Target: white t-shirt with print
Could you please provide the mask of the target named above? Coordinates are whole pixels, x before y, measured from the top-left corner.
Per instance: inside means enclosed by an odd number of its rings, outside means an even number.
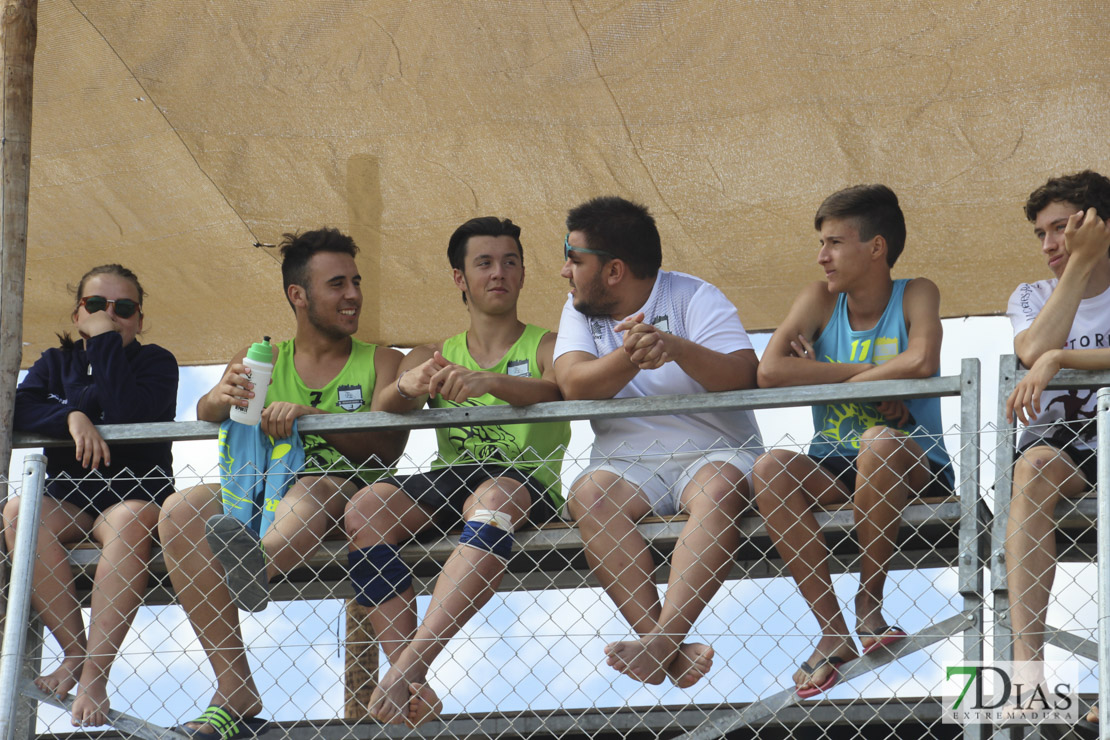
[[[591,424],[595,435],[593,458],[630,457],[744,447],[757,453],[763,451],[760,433],[752,411],[741,410],[684,415],[592,420]],[[643,312],[647,322],[662,330],[725,354],[753,347],[735,308],[719,289],[700,278],[677,272],[660,271],[645,306],[632,314]],[[606,317],[587,317],[574,308],[572,299],[569,295],[560,322],[554,357],[579,350],[599,358],[623,347],[623,335],[613,330],[619,322]],[[706,389],[683,371],[677,362],[672,361],[654,370],[641,370],[614,398],[629,398],[676,394],[705,393]]]
[[[1047,391],[1041,395],[1041,412],[1033,423],[1022,432],[1019,447],[1045,442],[1059,448],[1070,445],[1082,449],[1095,449],[1097,445],[1095,420],[1097,409],[1097,390],[1074,390]],[[1081,300],[1063,349],[1087,349],[1110,348],[1110,289],[1097,296]],[[1030,327],[1057,286],[1059,280],[1052,278],[1018,286],[1009,299],[1007,313],[1011,320],[1015,336]]]

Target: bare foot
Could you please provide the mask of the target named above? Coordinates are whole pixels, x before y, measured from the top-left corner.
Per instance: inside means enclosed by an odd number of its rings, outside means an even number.
[[[616,670],[634,679],[650,685],[657,685],[662,683],[667,674],[665,668],[674,660],[674,654],[662,640],[650,640],[646,637],[639,640],[615,642],[607,645],[604,651],[607,657],[607,664]]]
[[[811,673],[800,667],[793,676],[797,691],[821,687],[827,682],[832,672],[837,670],[835,666],[824,661],[829,657],[837,657],[847,662],[855,659],[859,656],[852,641],[835,636],[822,638],[809,658],[805,662],[816,669]]]
[[[857,633],[864,655],[868,654],[881,647],[891,645],[907,637],[906,632],[899,627],[885,624],[875,626],[857,625]]]
[[[680,647],[674,658],[666,668],[666,674],[675,686],[681,689],[689,688],[702,679],[711,668],[713,663],[714,651],[711,646],[700,643],[683,643]]]
[[[108,723],[106,711],[110,708],[107,693],[107,676],[94,680],[86,681],[80,684],[75,698],[71,708],[71,722],[74,727],[89,727],[103,725]]]
[[[877,631],[888,624],[882,613],[882,600],[873,597],[863,590],[861,586],[854,599],[857,628],[863,628],[872,632]]]
[[[425,684],[413,683],[409,688],[411,698],[409,703],[407,723],[412,729],[424,723],[438,719],[443,707],[442,702],[431,688]]]
[[[368,706],[368,713],[370,717],[384,724],[401,724],[410,718],[411,712],[410,705],[413,699],[409,686],[416,685],[422,685],[422,681],[415,681],[404,675],[403,671],[392,665],[372,693]]]
[[[48,675],[38,677],[34,681],[35,685],[44,692],[55,695],[64,699],[71,689],[77,685],[79,674],[84,660],[84,656],[64,658],[58,668]]]

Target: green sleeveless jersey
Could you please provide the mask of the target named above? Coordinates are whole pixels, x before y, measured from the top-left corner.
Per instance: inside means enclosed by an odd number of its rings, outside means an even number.
[[[432,465],[433,469],[452,464],[488,464],[512,467],[528,474],[544,487],[558,509],[564,502],[559,481],[562,459],[570,438],[570,426],[568,422],[543,423],[443,428],[437,430],[439,459]],[[541,373],[537,359],[539,343],[548,330],[532,325],[527,325],[522,335],[494,367],[481,368],[468,351],[465,332],[447,339],[443,345],[442,354],[446,360],[472,370],[481,370],[519,377],[541,378]],[[428,402],[434,408],[470,406],[508,405],[505,401],[488,394],[459,403],[444,400],[438,396]]]
[[[369,411],[376,379],[375,362],[376,346],[352,338],[352,349],[346,364],[337,376],[321,389],[308,388],[296,372],[294,361],[294,339],[278,343],[278,353],[266,399],[267,405],[277,402],[289,402],[321,409],[329,413]],[[306,460],[303,473],[356,473],[368,483],[376,480],[386,472],[378,469],[361,469],[332,447],[318,434],[302,434]]]

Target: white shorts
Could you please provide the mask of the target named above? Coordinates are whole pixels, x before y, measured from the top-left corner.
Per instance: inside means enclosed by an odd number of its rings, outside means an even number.
[[[670,455],[646,456],[631,458],[614,457],[593,459],[582,473],[575,479],[575,483],[594,472],[603,471],[611,473],[623,479],[643,493],[655,515],[666,516],[678,513],[680,498],[684,490],[702,467],[708,463],[728,464],[738,469],[748,481],[757,456],[753,451],[732,449],[717,449],[701,452],[675,453]]]

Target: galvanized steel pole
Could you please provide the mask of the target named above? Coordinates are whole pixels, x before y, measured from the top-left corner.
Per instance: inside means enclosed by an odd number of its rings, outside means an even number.
[[[1097,427],[1098,441],[1097,462],[1098,468],[1096,537],[1097,543],[1098,640],[1099,670],[1099,705],[1102,712],[1098,735],[1104,740],[1110,740],[1110,723],[1105,712],[1110,705],[1110,388],[1099,388],[1098,393],[1098,410]]]
[[[2,645],[0,652],[0,740],[12,740],[16,722],[16,705],[30,611],[30,602],[38,528],[45,477],[47,458],[41,454],[30,454],[25,457],[22,494],[19,509],[19,526],[16,535]]]

